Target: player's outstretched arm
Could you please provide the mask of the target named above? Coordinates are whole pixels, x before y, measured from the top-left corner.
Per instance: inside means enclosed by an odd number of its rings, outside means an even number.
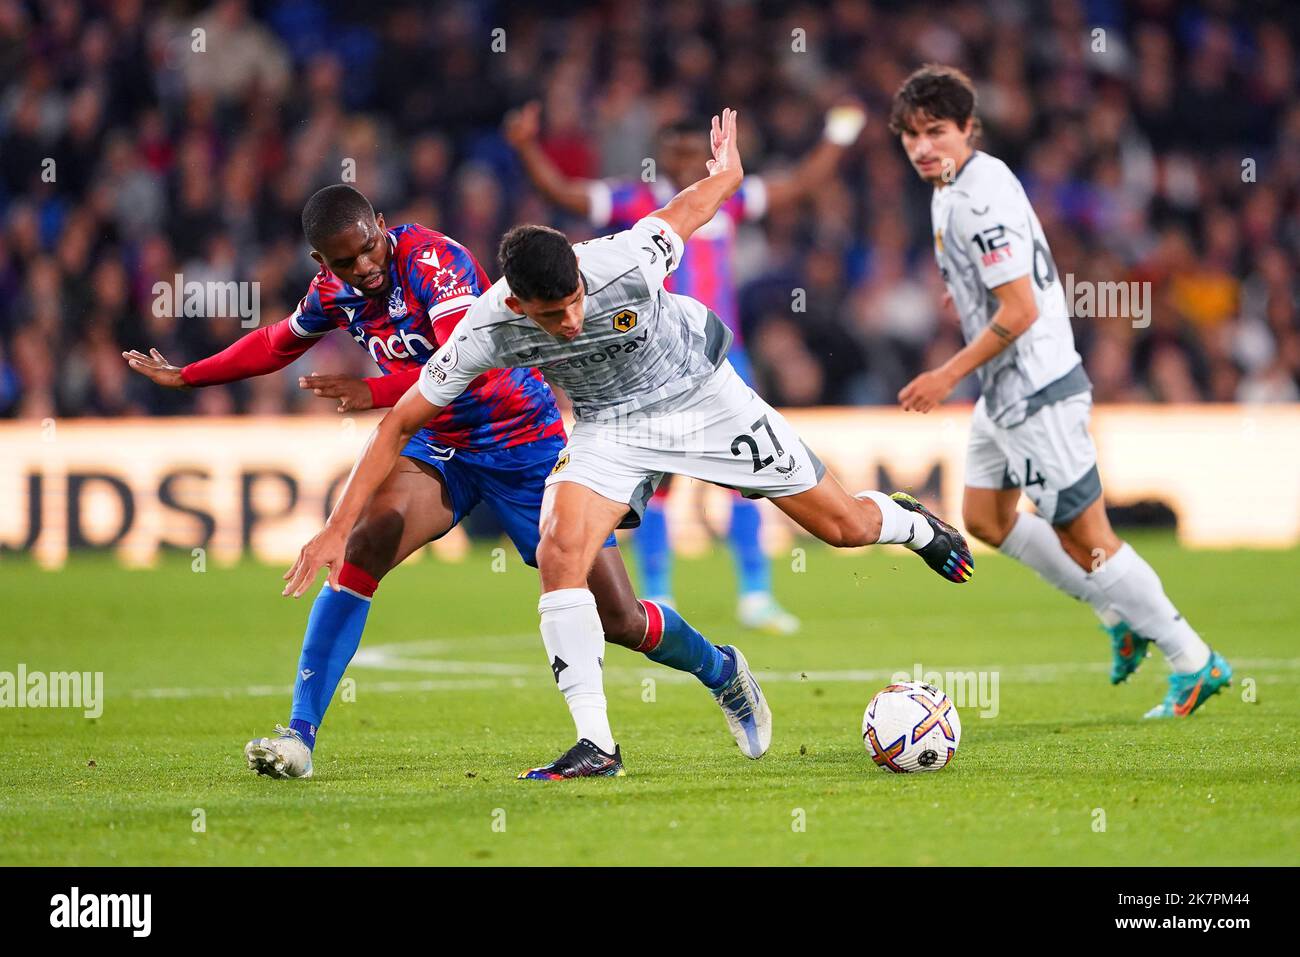
[[[289,319],[256,329],[242,337],[220,352],[182,367],[173,366],[154,348],[148,356],[136,350],[121,353],[129,367],[162,386],[170,388],[198,387],[223,384],[275,372],[285,368],[317,342],[320,337],[301,337],[293,332]]]
[[[337,591],[347,538],[366,504],[391,471],[407,441],[431,418],[442,410],[424,397],[417,384],[412,386],[398,403],[381,421],[366,444],[324,529],[303,546],[295,563],[283,576],[287,583],[281,595],[299,598],[313,583],[320,568],[327,567],[330,587]]]
[[[927,412],[938,406],[964,377],[999,354],[1027,330],[1037,318],[1038,312],[1029,276],[1024,276],[998,286],[992,290],[999,301],[999,307],[988,325],[969,343],[939,368],[922,373],[900,391],[898,398],[905,411]]]
[[[722,205],[740,187],[744,174],[738,150],[736,112],[727,107],[720,118],[715,115],[712,120],[711,143],[713,158],[707,162],[708,176],[681,191],[664,207],[651,214],[667,223],[684,243],[697,229],[710,221]]]
[[[184,381],[181,368],[170,364],[157,349],[151,348],[148,356],[136,350],[124,351],[122,355],[130,368],[148,378],[156,384],[166,388],[181,389],[189,388],[189,384]]]
[[[785,173],[771,175],[764,173],[761,177],[766,193],[766,206],[769,211],[793,204],[814,192],[832,177],[844,152],[856,142],[867,122],[867,114],[863,106],[855,101],[846,101],[832,107],[826,114],[823,136],[816,146],[804,156],[794,168]]]
[[[570,179],[553,163],[542,148],[539,139],[541,106],[538,101],[532,101],[506,115],[502,129],[505,139],[515,150],[530,182],[546,200],[572,213],[586,217],[590,215],[590,182],[582,179]]]

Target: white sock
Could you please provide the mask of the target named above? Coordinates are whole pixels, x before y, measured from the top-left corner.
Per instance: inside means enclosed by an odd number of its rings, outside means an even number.
[[[934,532],[928,522],[921,514],[905,509],[887,495],[878,491],[862,491],[853,496],[859,499],[868,498],[879,507],[882,518],[881,532],[877,544],[891,543],[902,544],[915,551],[926,546],[933,540]]]
[[[559,689],[564,695],[575,724],[578,739],[586,738],[607,753],[613,754],[615,745],[608,721],[606,699],[603,689],[603,669],[604,635],[593,594],[587,588],[572,588],[552,591],[542,595],[538,604],[542,638]]]
[[[1126,543],[1088,577],[1101,588],[1113,606],[1139,635],[1154,640],[1168,660],[1172,671],[1184,673],[1198,671],[1209,661],[1210,649],[1180,614],[1165,594],[1158,574]]]
[[[1110,606],[1110,600],[1099,586],[1066,552],[1051,525],[1040,516],[1021,511],[1011,530],[999,548],[1002,553],[1031,567],[1048,583],[1075,599],[1087,602],[1104,624],[1113,625],[1121,618]]]

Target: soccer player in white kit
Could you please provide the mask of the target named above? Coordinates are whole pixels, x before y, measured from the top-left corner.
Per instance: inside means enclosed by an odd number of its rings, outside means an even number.
[[[708,175],[626,231],[573,246],[560,232],[541,226],[517,226],[502,239],[500,258],[504,276],[473,304],[451,339],[430,359],[420,379],[376,428],[324,530],[306,545],[288,575],[287,593],[306,589],[322,566],[330,567],[332,582],[348,530],[412,433],[489,368],[537,367],[573,401],[576,425],[546,484],[537,554],[541,580],[540,629],[551,667],[575,722],[579,742],[554,763],[525,771],[520,778],[548,779],[621,774],[623,762],[608,722],[602,676],[604,639],[586,576],[602,543],[615,527],[634,527],[646,502],[666,473],[684,475],[768,498],[808,531],[835,547],[898,542],[917,552],[942,578],[959,583],[969,579],[974,569],[964,538],[909,496],[868,491],[851,496],[824,468],[783,417],[742,382],[726,358],[731,333],[704,304],[663,290],[691,233],[709,221],[742,181],[734,111],[713,118]],[[743,658],[734,664],[745,677],[730,708],[734,734],[750,736],[755,757],[768,749],[772,713]]]
[[[960,320],[966,346],[940,367],[920,374],[898,394],[903,409],[925,413],[938,406],[965,375],[977,370],[982,392],[975,408],[968,448],[962,522],[970,534],[1029,566],[1056,588],[1091,605],[1112,639],[1111,683],[1121,683],[1140,665],[1152,641],[1164,652],[1172,670],[1168,695],[1146,717],[1185,717],[1228,684],[1232,673],[1228,662],[1208,646],[1171,603],[1153,569],[1111,529],[1102,498],[1095,448],[1088,430],[1092,389],[1075,346],[1062,286],[1043,230],[1018,179],[1003,162],[971,145],[978,128],[974,85],[958,70],[929,64],[911,75],[895,95],[890,123],[918,175],[934,186],[931,211],[935,257]],[[1022,491],[1036,505],[1037,515],[1016,511]]]

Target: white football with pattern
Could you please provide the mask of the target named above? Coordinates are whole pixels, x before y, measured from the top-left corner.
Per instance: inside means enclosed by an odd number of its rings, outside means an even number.
[[[931,685],[913,680],[888,685],[874,696],[865,711],[862,724],[863,742],[869,756],[882,770],[898,773],[939,770],[951,763],[959,744],[961,729],[957,708],[943,692]]]

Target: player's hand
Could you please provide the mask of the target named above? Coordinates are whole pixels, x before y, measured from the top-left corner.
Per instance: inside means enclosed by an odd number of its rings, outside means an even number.
[[[857,98],[846,97],[836,101],[826,113],[823,136],[832,143],[842,148],[850,147],[855,143],[868,123],[868,114],[864,105]]]
[[[145,376],[158,385],[169,388],[180,389],[190,388],[182,379],[181,368],[170,364],[158,350],[151,348],[148,356],[136,350],[124,351],[122,355],[129,367]]]
[[[303,546],[296,561],[283,577],[288,583],[282,592],[282,596],[300,597],[314,582],[321,567],[328,567],[328,584],[334,590],[339,591],[339,577],[344,559],[346,535],[328,525],[324,529]]]
[[[539,101],[531,101],[507,114],[503,123],[502,131],[505,138],[512,147],[519,149],[535,141],[540,133],[541,105]]]
[[[743,175],[737,140],[737,112],[726,107],[721,117],[715,115],[712,120],[710,137],[713,156],[706,164],[710,176],[726,174]]]
[[[942,368],[921,373],[899,392],[898,399],[904,411],[914,411],[924,413],[931,411],[944,401],[952,391],[956,384],[948,373]]]
[[[364,379],[345,375],[322,375],[314,373],[299,377],[298,384],[301,389],[312,391],[317,396],[339,399],[338,412],[364,411],[373,408],[373,398],[369,386]]]

